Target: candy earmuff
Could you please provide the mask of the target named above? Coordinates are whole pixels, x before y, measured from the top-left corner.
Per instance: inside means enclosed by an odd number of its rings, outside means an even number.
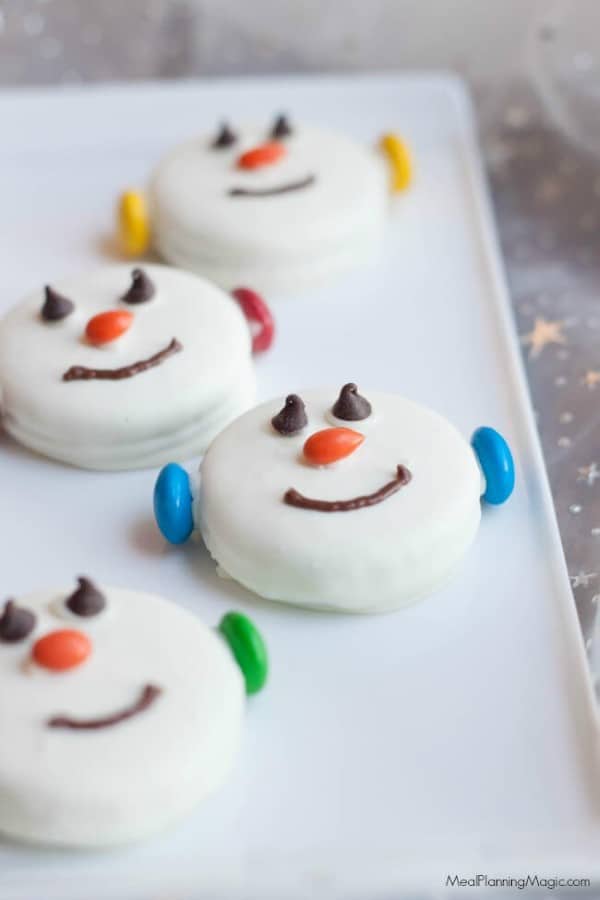
[[[514,463],[510,447],[502,435],[491,427],[480,427],[473,434],[471,443],[477,458],[485,480],[485,490],[481,498],[487,503],[493,505],[499,505],[505,502],[513,492],[515,481]]]
[[[404,190],[411,184],[413,173],[412,158],[408,147],[404,140],[394,133],[388,133],[383,135],[380,141],[380,147],[384,153],[390,165],[392,175],[391,186],[393,192],[399,192]]]
[[[121,248],[127,256],[136,257],[146,252],[150,243],[150,230],[149,217],[145,197],[139,191],[127,190],[120,196],[118,208],[118,231]]]
[[[154,512],[156,521],[159,528],[166,540],[173,544],[183,544],[190,536],[194,528],[192,503],[192,497],[189,474],[177,463],[168,463],[160,472],[154,488]]]
[[[266,647],[261,634],[249,618],[238,612],[229,612],[221,620],[217,628],[229,646],[242,672],[245,682],[247,694],[253,694],[259,692],[265,685],[268,674],[268,659]]]

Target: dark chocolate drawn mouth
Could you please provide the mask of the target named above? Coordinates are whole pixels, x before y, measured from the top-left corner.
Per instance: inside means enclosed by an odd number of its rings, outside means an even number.
[[[137,715],[148,709],[162,693],[162,689],[152,684],[146,684],[142,689],[136,701],[131,705],[121,710],[103,717],[92,719],[78,719],[67,716],[55,716],[48,720],[46,724],[50,728],[55,728],[77,730],[96,730],[116,725]]]
[[[375,505],[388,498],[410,482],[412,478],[411,472],[404,465],[398,465],[395,478],[373,493],[346,500],[334,501],[327,501],[305,497],[293,488],[286,491],[283,499],[286,504],[300,508],[326,512],[351,511]]]
[[[309,175],[304,178],[299,180],[278,186],[269,188],[250,188],[234,187],[228,190],[228,195],[234,197],[258,197],[273,196],[303,189],[312,186],[316,180],[316,175]]]
[[[132,377],[158,365],[174,354],[183,350],[183,345],[174,337],[167,346],[152,356],[120,368],[110,369],[95,369],[82,366],[72,366],[62,375],[62,380],[68,382],[78,380],[119,380]]]

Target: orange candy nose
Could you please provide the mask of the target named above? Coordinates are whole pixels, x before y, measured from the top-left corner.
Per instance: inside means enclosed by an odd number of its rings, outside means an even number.
[[[253,169],[274,163],[281,159],[287,152],[286,147],[281,142],[273,141],[253,148],[241,154],[237,161],[238,168],[247,169]]]
[[[309,462],[315,465],[325,465],[335,462],[348,456],[358,448],[364,440],[364,435],[349,428],[339,427],[325,429],[315,433],[308,438],[304,445],[304,455]]]
[[[100,345],[108,343],[116,339],[126,332],[132,323],[134,316],[130,311],[124,310],[112,310],[95,315],[89,320],[86,327],[86,336],[89,342],[96,345]]]
[[[33,659],[41,666],[54,671],[64,671],[78,666],[88,658],[92,649],[91,641],[84,633],[71,629],[64,629],[51,632],[38,639],[34,645],[32,651]]]

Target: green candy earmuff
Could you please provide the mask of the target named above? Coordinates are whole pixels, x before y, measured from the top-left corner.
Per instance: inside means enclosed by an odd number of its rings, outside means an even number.
[[[223,616],[218,626],[219,631],[229,646],[244,677],[247,695],[259,692],[266,682],[268,673],[268,657],[266,647],[261,634],[249,618],[238,612],[229,612]]]

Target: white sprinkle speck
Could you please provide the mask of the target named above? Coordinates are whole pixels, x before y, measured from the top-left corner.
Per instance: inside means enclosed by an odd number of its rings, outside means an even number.
[[[566,448],[571,446],[571,439],[567,436],[560,436],[557,441],[557,445],[562,448]]]
[[[562,413],[559,418],[559,422],[562,424],[568,424],[572,422],[573,420],[573,415],[572,413],[567,411],[567,412]]]
[[[596,462],[591,462],[589,465],[578,467],[577,482],[583,482],[590,486],[593,486],[596,480],[600,479],[600,470]]]
[[[593,537],[600,537],[600,527],[596,526],[592,528],[590,532]],[[600,595],[596,595],[596,598],[600,597]]]
[[[569,507],[569,512],[575,515],[579,514],[582,510],[582,506],[578,504],[571,504]]]
[[[597,578],[597,573],[593,572],[586,572],[581,570],[575,575],[571,575],[570,578],[571,586],[575,589],[581,586],[588,587],[590,582],[591,581]]]

